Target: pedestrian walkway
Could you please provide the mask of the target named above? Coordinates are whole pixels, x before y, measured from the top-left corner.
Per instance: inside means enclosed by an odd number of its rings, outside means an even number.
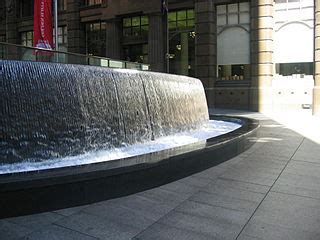
[[[0,239],[78,239],[131,239],[140,240],[161,239],[176,240],[229,239],[248,240],[259,239],[276,240],[283,239],[298,240],[309,239],[320,240],[320,146],[315,133],[312,139],[304,135],[303,131],[298,133],[290,129],[285,125],[261,114],[215,110],[215,113],[239,115],[259,119],[261,126],[258,137],[250,139],[256,143],[250,149],[234,158],[219,165],[188,177],[159,187],[125,197],[110,200],[84,206],[44,213],[0,220]]]

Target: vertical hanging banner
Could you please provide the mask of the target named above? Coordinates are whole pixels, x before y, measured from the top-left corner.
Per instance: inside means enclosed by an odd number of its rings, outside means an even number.
[[[53,43],[53,38],[52,17],[52,0],[34,0],[34,47],[52,50],[54,48]]]

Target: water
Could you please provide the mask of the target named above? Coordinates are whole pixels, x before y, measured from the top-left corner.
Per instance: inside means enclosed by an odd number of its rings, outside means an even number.
[[[0,164],[11,164],[31,161],[38,162],[54,159],[64,159],[68,156],[76,156],[103,149],[112,149],[147,141],[174,134],[199,128],[209,120],[208,111],[203,87],[200,81],[189,77],[131,70],[117,70],[99,67],[23,61],[0,61]]]
[[[90,151],[84,154],[66,157],[49,159],[45,161],[34,161],[30,160],[18,163],[4,164],[0,165],[0,174],[24,172],[65,167],[75,166],[109,161],[141,155],[154,152],[175,148],[193,143],[201,143],[203,148],[205,145],[205,140],[234,130],[240,127],[241,125],[236,123],[220,121],[215,121],[211,120],[207,124],[203,124],[203,126],[197,130],[191,130],[182,132],[169,136],[160,137],[153,141],[147,141],[126,146],[104,150]]]

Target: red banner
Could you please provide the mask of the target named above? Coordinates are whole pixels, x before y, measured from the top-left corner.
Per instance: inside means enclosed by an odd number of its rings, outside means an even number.
[[[34,44],[33,42],[34,47],[53,50],[51,49],[55,48],[53,46],[53,42],[52,13],[52,0],[34,0]]]

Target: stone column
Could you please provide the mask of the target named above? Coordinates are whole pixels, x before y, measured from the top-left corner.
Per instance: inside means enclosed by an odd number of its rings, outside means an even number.
[[[188,65],[189,63],[188,58],[189,54],[188,49],[188,37],[189,33],[181,33],[180,35],[181,53],[180,71],[180,74],[188,76]]]
[[[19,1],[11,0],[5,0],[5,4],[6,10],[5,8],[6,14],[5,24],[6,32],[6,42],[16,44],[20,44],[20,37],[18,31],[17,25],[18,7],[17,2]],[[18,51],[21,50],[17,48],[13,46],[14,47],[7,47],[5,52],[7,53],[5,55],[7,59],[18,60],[21,58],[21,53]]]
[[[6,3],[4,3],[4,4],[0,6],[0,41],[6,42],[5,41],[7,40],[2,38],[4,37],[5,39],[6,31],[6,13],[7,9],[6,7]]]
[[[166,63],[165,59],[166,49],[166,25],[164,17],[161,13],[157,13],[149,15],[149,22],[148,45],[148,55],[150,67],[152,71],[162,72],[166,72]]]
[[[116,19],[111,19],[113,20],[108,20],[106,23],[106,57],[113,59],[120,59],[120,51],[121,47],[120,38],[121,24],[120,20]]]
[[[315,31],[315,48],[314,46],[315,52],[315,77],[314,75],[315,80],[315,84],[313,94],[313,114],[317,116],[320,116],[320,0],[315,0],[315,27],[314,25]]]
[[[6,39],[8,43],[19,44],[20,42],[19,36],[17,28],[17,18],[18,10],[17,1],[11,0],[6,0]]]
[[[216,41],[217,37],[216,32],[216,19],[215,6],[212,0],[195,0],[195,30],[196,34],[195,43],[195,70],[197,78],[201,79],[206,91],[206,95],[209,107],[213,107],[214,103],[214,89],[213,89],[216,78]]]
[[[67,3],[67,27],[68,47],[68,51],[71,52],[80,53],[84,54],[86,50],[85,47],[85,28],[84,24],[81,23],[80,14],[81,0],[68,0]]]
[[[272,90],[273,68],[273,20],[274,4],[273,0],[252,0],[251,3],[251,70],[250,105],[251,110],[262,112],[268,112],[272,111]]]

